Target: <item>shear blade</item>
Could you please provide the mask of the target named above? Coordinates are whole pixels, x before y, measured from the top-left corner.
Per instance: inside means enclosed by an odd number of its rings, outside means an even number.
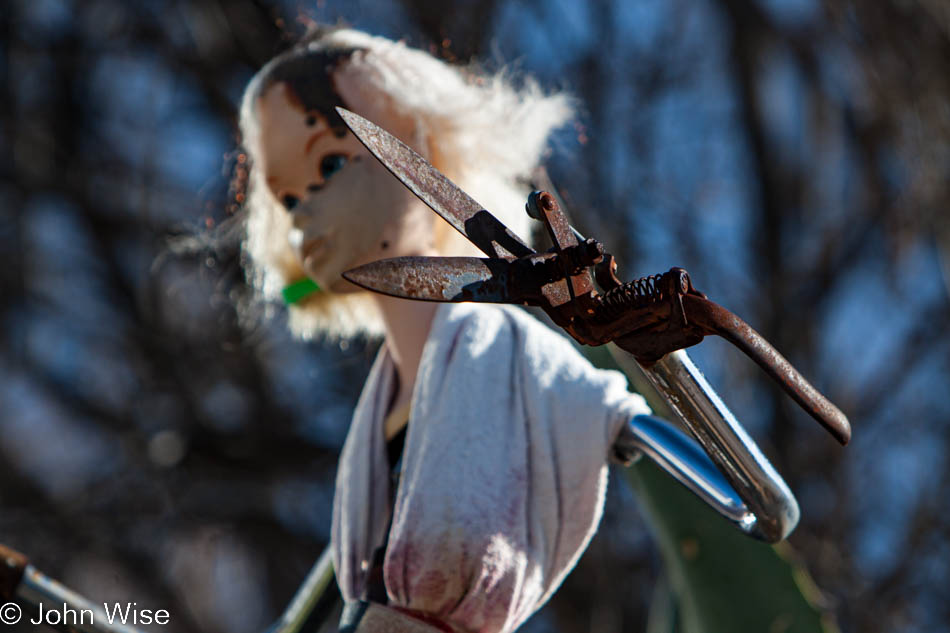
[[[464,257],[428,257],[408,256],[375,261],[344,272],[343,277],[349,281],[366,289],[396,297],[419,300],[450,302],[521,303],[520,299],[511,292],[510,264],[507,260]]]
[[[337,107],[337,111],[349,128],[362,144],[395,176],[418,197],[489,257],[523,256],[535,253],[532,249],[481,205],[446,177],[414,150],[385,130],[364,118],[343,108]]]

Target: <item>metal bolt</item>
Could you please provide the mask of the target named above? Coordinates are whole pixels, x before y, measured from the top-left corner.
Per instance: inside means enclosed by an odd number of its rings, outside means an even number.
[[[542,192],[538,191],[533,191],[529,196],[526,204],[525,209],[530,218],[541,221],[542,215],[539,207],[539,203],[538,199]]]

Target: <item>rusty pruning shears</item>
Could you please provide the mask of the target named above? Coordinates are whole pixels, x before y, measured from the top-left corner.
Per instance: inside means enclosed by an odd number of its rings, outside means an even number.
[[[694,288],[688,273],[681,268],[624,283],[617,277],[615,260],[597,240],[584,238],[571,227],[553,194],[535,191],[528,198],[527,213],[543,223],[554,245],[548,252],[537,252],[413,150],[380,127],[344,109],[337,108],[344,121],[370,152],[416,195],[489,257],[400,257],[373,262],[345,272],[345,279],[370,290],[402,298],[446,302],[491,302],[538,306],[579,343],[591,346],[612,343],[633,355],[656,388],[703,448],[705,455],[690,440],[655,420],[635,420],[614,446],[620,456],[643,451],[750,535],[772,542],[784,538],[797,524],[799,509],[787,486],[682,349],[699,343],[708,335],[720,335],[750,357],[802,407],[844,445],[850,440],[850,425],[843,413],[822,395],[790,363],[747,323]]]

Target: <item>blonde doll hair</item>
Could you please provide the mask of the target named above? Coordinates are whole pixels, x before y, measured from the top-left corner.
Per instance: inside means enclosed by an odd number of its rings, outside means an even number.
[[[244,145],[251,159],[245,207],[246,215],[244,249],[250,283],[267,299],[279,299],[282,287],[305,276],[287,240],[292,219],[266,185],[253,160],[259,153],[259,130],[256,114],[257,100],[273,82],[273,75],[287,62],[316,51],[345,51],[345,58],[327,72],[344,73],[391,106],[394,116],[410,117],[416,128],[417,150],[423,152],[432,163],[524,239],[530,238],[529,219],[524,210],[528,179],[541,160],[549,134],[572,116],[571,100],[564,94],[545,95],[534,81],[526,78],[518,88],[504,72],[489,76],[446,63],[425,52],[387,39],[348,29],[339,29],[302,43],[265,65],[248,84],[241,102],[240,124]],[[323,290],[290,307],[289,324],[293,334],[306,339],[322,334],[331,338],[382,334],[382,321],[368,292],[337,294]],[[444,255],[479,254],[469,242],[433,213],[436,247]],[[313,81],[329,81],[326,75],[313,77]]]

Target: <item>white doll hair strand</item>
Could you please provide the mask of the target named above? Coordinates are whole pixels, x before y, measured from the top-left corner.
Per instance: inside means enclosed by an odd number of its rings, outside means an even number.
[[[528,179],[539,164],[551,132],[565,123],[572,115],[571,99],[563,94],[545,95],[535,81],[525,78],[517,88],[504,71],[489,76],[451,65],[402,43],[348,29],[339,29],[313,40],[297,50],[357,49],[335,70],[357,80],[392,105],[398,116],[410,116],[416,127],[417,147],[432,163],[524,239],[530,238],[530,220],[524,210]],[[251,159],[245,205],[246,217],[244,245],[249,281],[267,299],[280,299],[281,288],[305,275],[287,241],[292,218],[271,193],[253,159],[258,155],[259,130],[256,118],[256,101],[267,84],[268,75],[289,57],[281,55],[264,66],[247,85],[239,114],[244,146]],[[322,291],[289,308],[289,326],[294,334],[305,339],[320,335],[332,338],[383,334],[382,323],[374,302],[366,291],[343,295]],[[442,255],[480,255],[469,242],[434,214],[436,247]],[[315,77],[314,81],[327,81],[326,77]]]

